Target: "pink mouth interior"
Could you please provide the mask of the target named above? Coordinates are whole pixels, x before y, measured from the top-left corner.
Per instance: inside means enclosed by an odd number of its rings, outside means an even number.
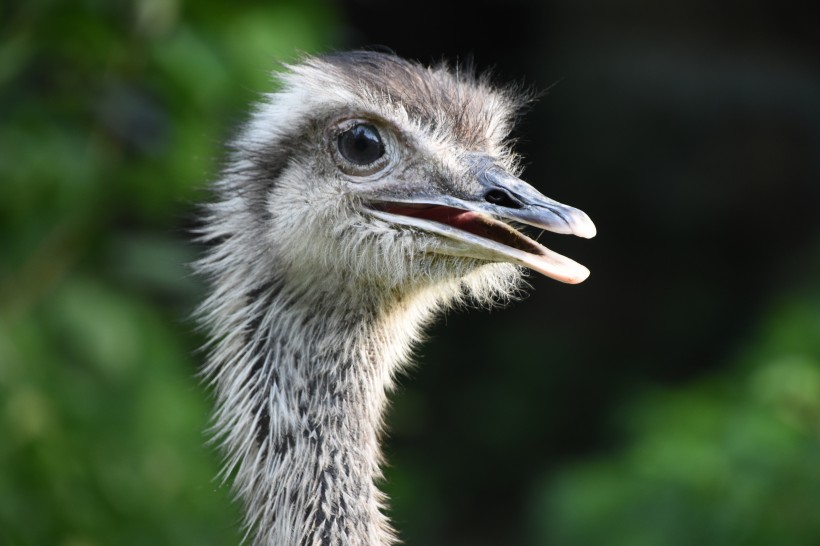
[[[386,212],[403,216],[420,218],[450,226],[457,229],[531,254],[542,255],[543,253],[539,245],[506,224],[475,212],[441,205],[394,203],[396,204],[384,204],[380,208]]]

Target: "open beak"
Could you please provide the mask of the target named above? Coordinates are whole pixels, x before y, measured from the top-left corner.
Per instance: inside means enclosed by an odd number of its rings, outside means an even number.
[[[490,158],[483,157],[476,160],[475,178],[468,191],[453,192],[429,191],[423,188],[415,193],[369,203],[373,215],[392,223],[410,226],[445,237],[449,242],[445,246],[447,254],[469,257],[491,261],[505,261],[524,266],[561,282],[577,284],[589,277],[589,269],[574,261],[550,250],[514,228],[505,221],[517,222],[561,234],[573,234],[587,239],[596,235],[595,225],[584,212],[547,198],[530,185],[495,165]]]

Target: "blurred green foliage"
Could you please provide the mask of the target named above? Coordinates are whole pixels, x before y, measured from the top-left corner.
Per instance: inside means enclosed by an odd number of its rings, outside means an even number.
[[[332,45],[334,12],[322,2],[245,2],[240,10],[230,3],[186,3],[165,0],[75,2],[32,1],[0,9],[0,349],[0,544],[71,546],[161,544],[238,544],[237,509],[229,502],[227,489],[213,480],[219,464],[213,449],[204,445],[208,401],[195,381],[198,339],[188,318],[202,290],[184,265],[195,257],[184,232],[186,210],[215,171],[225,131],[242,120],[235,119],[260,92],[271,90],[269,70],[278,62]]]
[[[570,545],[654,546],[659,544],[684,546],[727,545],[766,546],[775,544],[812,545],[820,543],[820,335],[820,295],[813,286],[800,291],[800,298],[782,303],[768,315],[755,339],[749,340],[730,368],[683,389],[649,391],[635,396],[620,419],[633,441],[615,456],[579,464],[546,486],[539,525],[540,543]]]

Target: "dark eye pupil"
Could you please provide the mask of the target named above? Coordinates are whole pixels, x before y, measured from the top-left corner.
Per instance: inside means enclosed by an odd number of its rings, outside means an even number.
[[[356,165],[364,166],[374,162],[383,156],[385,152],[384,145],[378,132],[374,126],[367,124],[357,124],[340,135],[338,141],[338,147],[341,154],[345,159]]]

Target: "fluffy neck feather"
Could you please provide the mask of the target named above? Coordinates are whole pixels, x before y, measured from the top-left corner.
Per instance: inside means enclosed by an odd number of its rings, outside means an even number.
[[[234,472],[235,489],[246,507],[246,526],[256,545],[353,546],[380,546],[394,543],[393,534],[382,512],[383,498],[373,482],[381,477],[379,439],[386,399],[395,372],[405,361],[421,327],[453,288],[417,290],[409,296],[384,299],[325,294],[290,289],[280,281],[252,290],[232,312],[222,309],[217,342],[205,373],[214,383],[217,396],[216,437],[227,448],[228,462],[225,472]]]

